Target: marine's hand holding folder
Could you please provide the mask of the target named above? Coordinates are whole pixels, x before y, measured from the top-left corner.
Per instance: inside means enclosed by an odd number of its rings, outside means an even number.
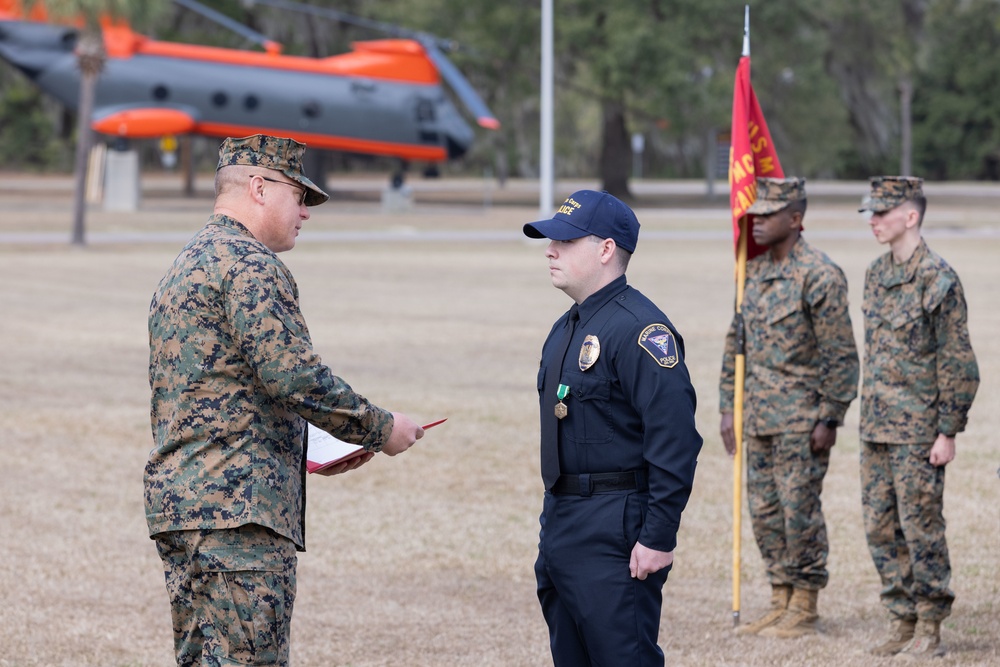
[[[374,453],[366,451],[362,446],[340,440],[309,423],[308,429],[307,472],[312,473],[322,472],[328,475],[336,474],[357,468],[371,459]],[[426,430],[445,422],[447,418],[432,422],[421,427]],[[343,467],[341,465],[356,460],[356,464]]]

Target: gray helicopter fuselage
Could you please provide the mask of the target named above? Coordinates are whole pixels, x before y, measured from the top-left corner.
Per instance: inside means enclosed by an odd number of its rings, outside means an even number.
[[[220,135],[239,131],[294,132],[341,138],[369,148],[368,152],[392,155],[393,145],[443,147],[450,159],[466,153],[474,138],[473,133],[439,83],[423,84],[381,79],[175,57],[139,54],[124,58],[109,58],[97,84],[94,120],[119,110],[133,108],[174,108],[190,113],[202,133]],[[74,50],[74,29],[30,22],[0,21],[0,56],[23,71],[42,89],[72,110],[76,108],[81,78]]]

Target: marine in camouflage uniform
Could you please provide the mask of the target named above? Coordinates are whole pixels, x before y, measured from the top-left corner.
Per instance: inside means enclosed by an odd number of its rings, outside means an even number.
[[[865,360],[860,419],[862,500],[868,546],[882,582],[881,599],[891,618],[890,638],[871,651],[883,655],[899,652],[914,657],[941,655],[940,622],[949,615],[955,594],[949,589],[950,569],[943,513],[945,465],[955,457],[954,436],[963,430],[979,383],[978,367],[969,339],[966,302],[957,273],[928,247],[919,233],[926,205],[921,179],[910,177],[878,177],[871,179],[871,192],[859,210],[872,212],[871,225],[877,239],[892,249],[869,265],[864,288]]]
[[[305,433],[307,421],[344,440],[361,444],[371,452],[396,450],[406,428],[418,428],[409,419],[373,405],[330,371],[313,349],[293,275],[275,253],[290,248],[309,206],[325,202],[329,196],[304,176],[300,160],[305,146],[291,140],[258,135],[241,139],[227,139],[220,148],[215,214],[184,248],[161,281],[152,300],[149,316],[151,423],[155,444],[144,471],[145,505],[148,527],[163,561],[172,614],[177,661],[179,665],[287,664],[290,621],[295,594],[296,552],[304,550],[305,472]]]
[[[790,637],[815,632],[817,592],[828,584],[828,542],[820,495],[837,429],[857,391],[859,364],[848,308],[847,282],[840,268],[801,237],[801,221],[806,209],[805,179],[758,179],[757,199],[748,212],[755,215],[753,230],[755,240],[771,249],[748,262],[743,314],[746,331],[746,367],[743,426],[748,460],[748,499],[755,537],[772,587],[771,608],[762,618],[738,628],[739,633]],[[733,423],[737,317],[727,335],[720,382],[720,408],[724,443],[731,456],[735,451]]]

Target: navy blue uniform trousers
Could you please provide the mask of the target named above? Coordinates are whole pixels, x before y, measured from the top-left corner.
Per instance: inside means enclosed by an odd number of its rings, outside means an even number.
[[[657,644],[663,589],[670,567],[650,575],[643,581],[631,578],[629,566],[631,554],[643,524],[649,494],[632,490],[595,493],[589,496],[545,494],[540,522],[539,554],[535,566],[538,597],[549,628],[551,651],[555,667],[650,667],[664,665],[664,655]]]

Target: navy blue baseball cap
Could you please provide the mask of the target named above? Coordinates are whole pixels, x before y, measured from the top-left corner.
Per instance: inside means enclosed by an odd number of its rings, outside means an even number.
[[[633,211],[620,200],[606,192],[599,192],[591,190],[582,190],[574,193],[564,201],[551,219],[524,224],[523,233],[530,238],[545,238],[561,241],[566,241],[591,235],[613,239],[618,246],[630,252],[635,252],[640,225]]]

